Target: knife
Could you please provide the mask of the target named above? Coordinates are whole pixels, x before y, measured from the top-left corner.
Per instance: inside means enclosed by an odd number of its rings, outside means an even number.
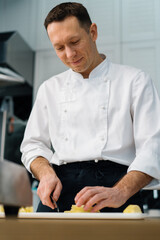
[[[50,196],[50,198],[55,208],[56,210],[57,208],[57,212],[59,212],[59,208],[56,201],[54,200],[53,195],[53,190]]]

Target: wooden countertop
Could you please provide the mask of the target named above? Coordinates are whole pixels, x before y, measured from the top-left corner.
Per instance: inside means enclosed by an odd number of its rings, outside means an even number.
[[[148,219],[134,220],[80,220],[66,219],[67,220],[57,219],[0,219],[0,240],[49,240],[55,239],[56,240],[98,240],[102,239],[113,240],[151,240],[160,240],[160,218],[146,218]]]

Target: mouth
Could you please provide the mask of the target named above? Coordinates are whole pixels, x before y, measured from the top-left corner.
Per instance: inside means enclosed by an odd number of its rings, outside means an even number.
[[[81,64],[81,62],[83,58],[84,57],[80,58],[80,59],[76,61],[72,61],[71,64],[74,65],[78,65],[80,62]]]

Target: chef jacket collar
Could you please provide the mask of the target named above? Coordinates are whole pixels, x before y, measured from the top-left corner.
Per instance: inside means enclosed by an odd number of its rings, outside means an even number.
[[[109,69],[110,62],[108,58],[106,58],[102,61],[104,62],[102,62],[91,71],[89,75],[89,78],[85,78],[85,80],[89,79],[100,78],[106,77],[107,74]],[[76,72],[71,69],[70,69],[72,73],[72,75],[74,78],[83,79],[84,79],[82,75],[82,74]]]

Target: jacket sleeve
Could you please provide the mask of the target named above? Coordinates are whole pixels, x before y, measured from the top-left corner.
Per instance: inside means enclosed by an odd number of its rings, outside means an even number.
[[[44,84],[42,84],[39,89],[35,102],[28,121],[25,131],[23,140],[21,146],[22,157],[22,161],[26,168],[30,171],[30,165],[31,163],[36,157],[41,156],[45,158],[49,161],[50,161],[53,155],[53,153],[51,149],[51,144],[49,134],[48,120],[47,113],[47,108],[45,104]]]
[[[132,94],[132,101],[131,112],[133,120],[133,127],[135,146],[136,152],[136,156],[134,160],[130,166],[128,170],[129,171],[135,170],[143,172],[153,177],[155,179],[147,186],[157,186],[160,182],[160,101],[157,93],[153,83],[149,75],[142,72],[137,75],[137,76],[133,83]]]

